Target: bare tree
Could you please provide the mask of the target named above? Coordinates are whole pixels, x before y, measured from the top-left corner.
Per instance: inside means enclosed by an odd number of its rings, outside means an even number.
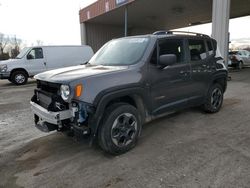
[[[19,54],[20,50],[20,46],[22,42],[22,40],[21,39],[17,39],[15,35],[14,37],[10,39],[11,47],[11,58],[14,58]]]
[[[12,36],[12,37],[4,35],[5,34],[0,33],[0,60],[5,60],[11,58],[15,58],[19,53],[21,48],[22,42],[22,40],[17,38],[16,35]]]
[[[9,37],[5,37],[5,35],[1,33],[0,34],[0,55],[4,53],[4,50],[7,45],[9,41]]]

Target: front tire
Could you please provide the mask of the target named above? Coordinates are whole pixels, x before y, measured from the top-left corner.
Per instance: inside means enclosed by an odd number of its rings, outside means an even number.
[[[17,85],[22,85],[26,84],[28,79],[28,75],[23,71],[14,71],[16,72],[12,73],[11,78],[11,82]]]
[[[112,105],[108,107],[104,116],[102,124],[98,132],[98,140],[99,144],[103,150],[109,153],[114,155],[118,155],[126,152],[132,149],[136,145],[141,129],[141,122],[139,116],[138,110],[133,106],[128,104],[122,103],[118,103]]]
[[[203,106],[204,111],[208,113],[215,113],[219,111],[220,110],[223,103],[224,93],[222,86],[220,84],[216,83],[211,86],[207,94],[205,104]]]

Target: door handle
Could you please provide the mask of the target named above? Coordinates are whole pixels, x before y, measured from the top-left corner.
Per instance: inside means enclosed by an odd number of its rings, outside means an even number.
[[[44,63],[45,67],[47,63],[45,61]]]

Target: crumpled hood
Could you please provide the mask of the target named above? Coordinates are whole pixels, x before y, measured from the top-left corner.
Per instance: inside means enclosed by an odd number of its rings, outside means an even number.
[[[64,82],[68,82],[73,81],[78,79],[92,76],[109,73],[111,72],[124,70],[128,68],[128,66],[104,66],[100,65],[96,66],[82,65],[78,65],[80,66],[75,66],[57,69],[49,71],[44,72],[39,74],[35,76],[35,79],[51,82],[60,83]]]

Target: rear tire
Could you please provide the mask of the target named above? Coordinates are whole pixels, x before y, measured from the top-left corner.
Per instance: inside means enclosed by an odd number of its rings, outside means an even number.
[[[223,98],[224,92],[222,86],[220,84],[216,83],[211,86],[207,94],[205,104],[203,106],[204,111],[208,113],[215,113],[219,111],[220,110],[223,103]]]
[[[22,85],[26,84],[28,79],[28,75],[23,71],[16,71],[12,73],[11,77],[10,81],[11,79],[11,82],[17,85]]]
[[[102,124],[98,131],[98,141],[101,148],[105,151],[111,154],[115,155],[119,155],[128,151],[132,149],[136,145],[141,129],[141,122],[139,116],[138,110],[133,106],[128,104],[122,103],[114,104],[107,108],[103,119]]]

